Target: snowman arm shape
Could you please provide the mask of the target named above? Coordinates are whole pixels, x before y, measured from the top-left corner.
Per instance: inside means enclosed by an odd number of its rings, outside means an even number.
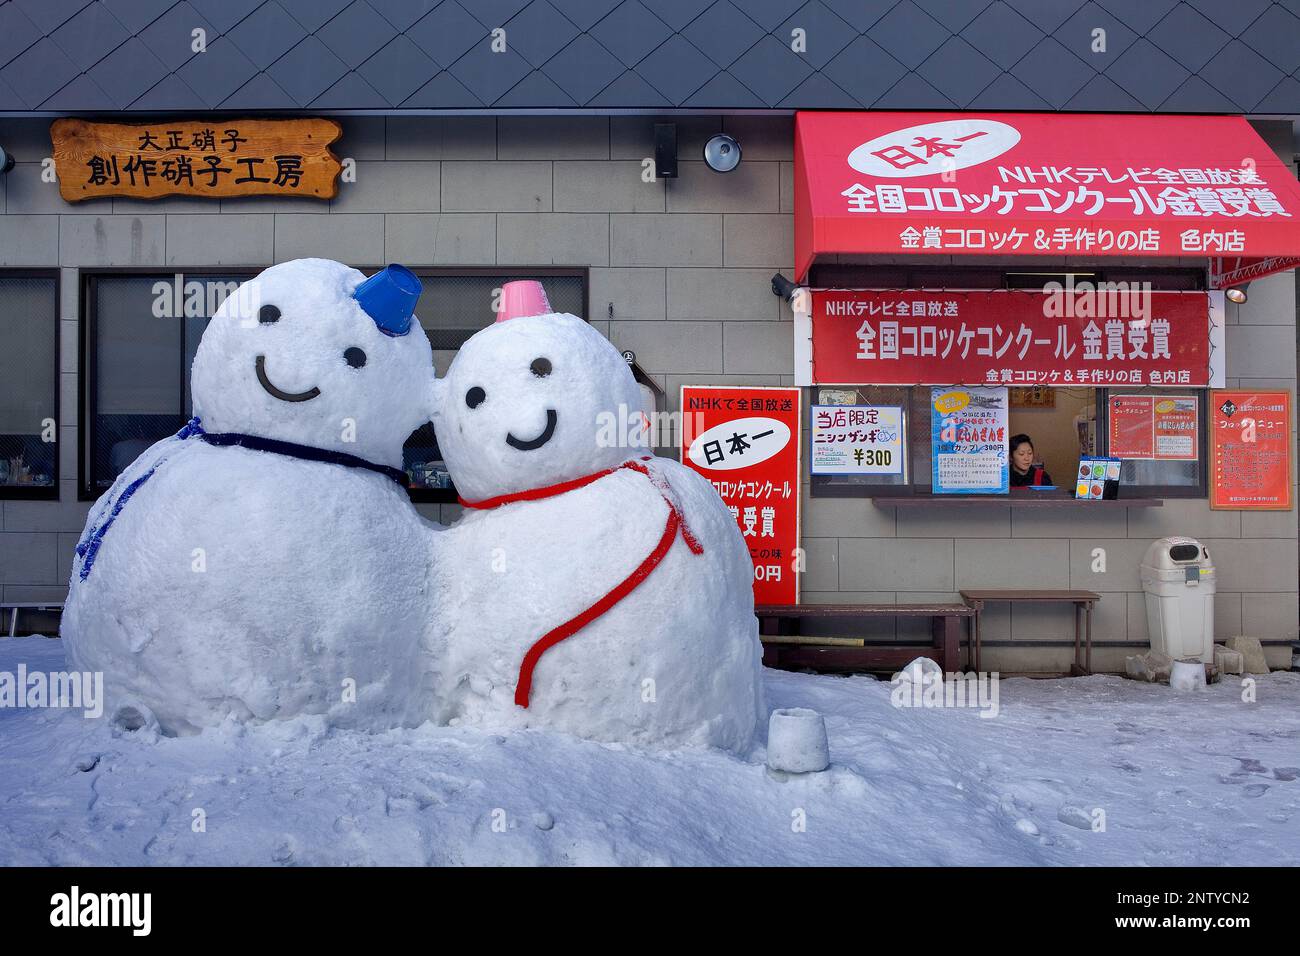
[[[668,516],[663,534],[656,546],[631,574],[598,600],[576,616],[548,632],[530,647],[522,661],[515,696],[515,704],[526,709],[529,705],[533,672],[544,653],[604,614],[639,586],[654,570],[668,553],[679,530],[691,553],[698,555],[703,553],[703,547],[687,525],[675,501],[669,496],[666,482],[661,475],[658,480],[642,462],[627,461],[621,466],[638,472],[646,476],[660,493],[668,507]]]

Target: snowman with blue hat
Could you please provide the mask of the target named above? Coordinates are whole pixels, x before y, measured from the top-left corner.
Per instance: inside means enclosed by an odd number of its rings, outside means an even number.
[[[256,721],[320,714],[332,725],[374,730],[423,722],[437,654],[422,645],[428,621],[429,537],[438,527],[421,519],[409,502],[402,452],[405,439],[430,418],[433,371],[430,345],[413,314],[420,280],[394,264],[370,277],[337,262],[308,258],[273,266],[239,287],[214,314],[203,335],[190,373],[195,417],[179,432],[147,449],[94,506],[75,553],[62,629],[74,667],[103,673],[109,708],[126,703],[152,711],[164,733],[187,734],[231,718]]]

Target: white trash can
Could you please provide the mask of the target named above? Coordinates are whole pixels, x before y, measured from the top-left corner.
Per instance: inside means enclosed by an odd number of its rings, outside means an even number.
[[[1148,548],[1141,566],[1141,580],[1145,591],[1150,644],[1153,650],[1161,652],[1176,660],[1197,659],[1206,664],[1213,662],[1213,606],[1216,587],[1215,569],[1207,550],[1196,539],[1174,536],[1158,540]]]

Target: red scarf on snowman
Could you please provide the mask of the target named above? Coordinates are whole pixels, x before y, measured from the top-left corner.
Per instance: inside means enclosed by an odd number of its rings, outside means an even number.
[[[688,526],[676,503],[668,493],[668,487],[662,478],[657,479],[643,462],[651,460],[649,455],[637,460],[629,460],[618,466],[560,483],[475,501],[459,498],[461,506],[473,509],[489,509],[512,502],[538,500],[559,495],[583,487],[622,469],[635,471],[647,477],[660,493],[669,509],[664,531],[657,545],[633,572],[598,600],[577,615],[545,634],[528,649],[521,664],[515,695],[516,705],[528,708],[533,673],[540,658],[547,650],[569,637],[605,613],[634,590],[661,562],[671,547],[679,530],[691,553],[703,554],[703,548]]]

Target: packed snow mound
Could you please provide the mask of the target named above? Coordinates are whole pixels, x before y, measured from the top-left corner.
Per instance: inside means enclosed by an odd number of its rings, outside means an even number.
[[[447,594],[434,628],[447,647],[439,700],[439,719],[487,727],[545,726],[588,738],[651,747],[700,744],[738,751],[746,749],[763,714],[760,647],[753,610],[752,563],[734,518],[710,484],[691,470],[620,441],[626,422],[641,414],[639,390],[622,355],[589,324],[571,315],[549,314],[503,320],[471,337],[438,385],[433,424],[458,494],[470,502],[463,519],[434,541],[437,589]],[[561,638],[554,632],[581,619],[582,625]]]
[[[374,730],[418,723],[427,716],[436,657],[421,646],[433,608],[428,592],[431,527],[416,514],[398,474],[384,474],[384,466],[401,465],[401,443],[424,418],[431,394],[432,352],[417,323],[412,335],[385,336],[351,296],[362,273],[323,259],[279,264],[244,285],[218,310],[200,342],[192,379],[195,410],[204,420],[147,449],[92,509],[74,561],[62,631],[75,667],[104,673],[108,702],[135,701],[151,710],[166,734],[186,734],[226,719],[271,720],[318,713],[336,725]],[[327,455],[336,451],[366,461],[366,467],[205,441],[216,432],[293,443]]]
[[[1280,672],[1254,678],[1258,701],[1244,704],[1240,679],[1213,684],[1194,699],[1158,685],[1104,676],[1057,680],[1005,679],[997,718],[984,720],[975,708],[892,707],[888,682],[765,671],[766,693],[775,708],[811,707],[825,717],[833,764],[823,773],[778,779],[767,771],[762,745],[744,759],[711,749],[639,750],[538,730],[502,735],[469,727],[422,727],[370,734],[328,728],[322,716],[248,725],[231,721],[183,739],[113,730],[107,716],[90,720],[71,710],[0,709],[0,862],[11,865],[780,865],[1215,866],[1300,864],[1300,775],[1294,744],[1300,733],[1300,675]],[[42,638],[0,639],[0,673],[64,668],[62,641]],[[207,832],[192,831],[195,807],[207,812]]]
[[[537,664],[527,710],[515,704],[521,664],[529,648],[549,630],[574,617],[634,571],[663,535],[669,509],[652,483],[636,471],[621,470],[563,496],[503,505],[489,512],[470,512],[436,539],[443,555],[456,555],[442,617],[452,627],[443,671],[442,719],[499,729],[541,725],[593,739],[653,747],[695,744],[743,751],[763,717],[760,649],[752,596],[752,563],[733,519],[705,478],[673,461],[656,459],[655,472],[667,475],[686,523],[704,545],[703,554],[693,554],[679,536],[663,560],[640,586],[602,615],[547,651]]]

